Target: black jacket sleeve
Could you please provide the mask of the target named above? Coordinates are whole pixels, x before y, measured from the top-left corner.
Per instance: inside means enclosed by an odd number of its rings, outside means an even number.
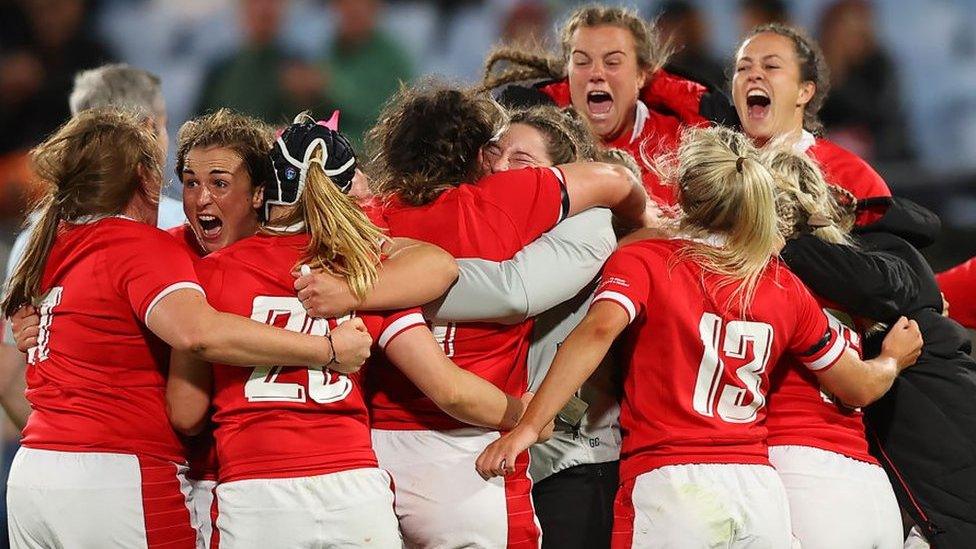
[[[934,243],[941,230],[941,222],[938,216],[926,208],[908,199],[900,197],[879,197],[862,200],[857,204],[859,208],[870,208],[881,203],[886,203],[884,207],[885,213],[880,219],[870,224],[854,228],[853,232],[857,234],[888,233],[895,235],[905,240],[916,248],[922,249]]]
[[[887,252],[863,250],[846,245],[825,242],[812,235],[802,235],[797,238],[789,240],[781,253],[782,258],[796,275],[816,294],[836,303],[849,313],[877,321],[886,322],[897,319],[900,311],[916,300],[919,290],[918,278],[905,261]]]

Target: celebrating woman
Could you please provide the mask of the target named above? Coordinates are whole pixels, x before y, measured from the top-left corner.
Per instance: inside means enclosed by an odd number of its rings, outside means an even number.
[[[721,92],[662,71],[669,52],[661,44],[656,29],[633,12],[619,7],[585,6],[574,11],[560,29],[560,53],[530,52],[514,47],[501,48],[493,52],[486,61],[486,75],[482,88],[491,90],[510,83],[543,79],[534,84],[533,93],[560,106],[572,106],[586,121],[603,146],[624,149],[640,160],[675,150],[681,129],[684,125],[707,125],[711,119],[726,121],[729,115],[728,101]],[[647,162],[641,162],[644,184],[651,196],[661,204],[675,204],[675,190],[660,182]],[[512,101],[539,101],[539,98],[518,98],[513,92],[505,92]],[[495,68],[504,62],[512,65],[508,70],[495,74]]]

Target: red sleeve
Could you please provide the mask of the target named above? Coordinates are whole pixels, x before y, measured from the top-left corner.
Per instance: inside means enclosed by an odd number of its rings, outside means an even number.
[[[568,214],[569,204],[562,173],[556,168],[524,168],[490,175],[480,180],[477,185],[483,198],[489,201],[502,210],[520,232],[523,245],[533,241],[545,232],[552,228]]]
[[[971,259],[951,269],[935,275],[940,288],[949,304],[948,311],[950,317],[969,329],[976,329],[976,257]]]
[[[382,317],[382,321],[376,324],[376,333],[371,333],[374,337],[375,344],[381,349],[385,349],[388,344],[401,334],[409,330],[418,326],[426,326],[426,322],[424,316],[419,308],[409,308],[404,310],[381,313]]]
[[[169,235],[153,227],[134,228],[130,237],[121,241],[112,270],[112,274],[121,293],[128,299],[133,310],[144,323],[150,311],[162,298],[176,290],[190,288],[204,293],[198,281],[190,255],[182,246]]]
[[[632,246],[626,246],[613,253],[604,266],[602,278],[596,290],[593,304],[602,301],[611,301],[621,306],[626,311],[630,324],[646,309],[650,291],[650,273],[646,263],[641,257],[636,248]]]
[[[815,158],[822,168],[825,178],[828,183],[837,185],[852,193],[858,200],[880,197],[891,197],[891,192],[888,186],[881,176],[865,161],[853,153],[829,141],[822,139],[817,139],[814,145],[809,148],[808,153]],[[856,224],[862,226],[875,222],[883,216],[886,206],[879,209],[860,209],[856,214]]]
[[[807,289],[794,276],[793,281],[794,291],[790,301],[796,305],[796,316],[793,334],[788,346],[788,352],[797,358],[808,368],[813,371],[825,371],[834,365],[841,357],[847,345],[841,331],[843,327],[838,319],[827,316]]]
[[[891,197],[891,192],[883,178],[865,161],[853,153],[827,140],[817,139],[814,145],[808,151],[820,164],[829,183],[835,184],[849,191],[858,199],[881,197]]]
[[[551,82],[538,86],[539,91],[547,95],[560,107],[566,107],[572,104],[568,79],[563,79],[557,81]]]
[[[701,115],[701,97],[709,90],[706,86],[670,73],[660,69],[652,75],[650,83],[640,91],[640,98],[651,110],[662,110],[674,113],[683,124],[697,126],[709,125],[710,121]]]
[[[373,224],[382,229],[389,229],[389,226],[384,217],[383,205],[380,199],[373,197],[357,202],[361,210]]]

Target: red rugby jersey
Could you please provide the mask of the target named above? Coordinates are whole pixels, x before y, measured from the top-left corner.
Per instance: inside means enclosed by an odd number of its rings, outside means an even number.
[[[859,200],[868,198],[891,197],[891,192],[883,178],[865,161],[853,153],[825,139],[815,138],[805,131],[799,147],[819,163],[827,183],[838,185],[851,193]],[[859,210],[855,219],[858,225],[865,225],[877,221],[884,213],[883,211]]]
[[[56,450],[130,453],[183,462],[181,443],[170,425],[166,411],[165,390],[169,348],[149,331],[144,321],[154,305],[171,292],[185,288],[200,290],[190,257],[171,237],[157,228],[125,218],[112,217],[85,224],[62,223],[46,264],[41,284],[40,327],[38,345],[28,355],[26,396],[34,409],[25,428],[23,443],[27,447]]]
[[[967,261],[953,268],[936,275],[936,279],[939,286],[949,304],[948,312],[949,317],[970,329],[976,329],[976,258],[972,258]]]
[[[434,202],[418,207],[409,206],[394,198],[384,209],[383,216],[393,236],[414,238],[436,244],[458,258],[471,257],[499,261],[511,258],[516,252],[560,221],[568,210],[568,203],[558,170],[546,168],[527,168],[487,176],[475,184],[464,184],[444,192]],[[526,353],[532,324],[528,321],[513,325],[487,323],[435,324],[431,328],[447,355],[459,366],[489,381],[508,394],[521,394],[527,387]],[[368,375],[373,428],[415,430],[420,429],[445,430],[467,426],[444,413],[397,369],[373,369]]]
[[[631,322],[626,341],[628,355],[620,420],[623,433],[621,479],[626,480],[661,466],[694,463],[736,463],[769,464],[764,423],[769,371],[785,353],[796,355],[812,370],[829,369],[842,355],[845,344],[805,287],[782,263],[773,260],[760,278],[751,307],[744,315],[736,298],[732,298],[733,285],[720,283],[722,279],[689,260],[676,260],[675,253],[689,243],[681,240],[648,240],[620,248],[606,264],[594,301],[613,301],[625,309]]]
[[[343,375],[321,367],[310,368],[289,366],[251,368],[214,364],[214,423],[221,482],[253,478],[274,478],[311,476],[377,465],[371,446],[368,415],[360,381],[361,374]],[[260,234],[240,241],[201,260],[198,269],[202,284],[213,293],[207,297],[216,309],[298,332],[322,336],[344,319],[310,319],[294,293],[292,271],[310,240],[308,235],[270,236]],[[365,323],[375,342],[374,354],[363,370],[390,368],[379,352],[395,337],[406,330],[425,323],[418,309],[395,312],[357,314]]]
[[[841,454],[854,459],[874,464],[879,462],[869,453],[862,411],[858,408],[852,408],[834,400],[821,386],[814,373],[792,357],[782,359],[783,364],[776,367],[770,375],[770,384],[766,424],[768,431],[768,446],[790,445],[809,446]],[[851,348],[861,354],[860,335],[828,312],[828,319],[834,329],[841,333]]]
[[[207,254],[200,244],[189,223],[184,223],[183,225],[177,226],[166,230],[166,232],[175,238],[187,251],[195,261]]]

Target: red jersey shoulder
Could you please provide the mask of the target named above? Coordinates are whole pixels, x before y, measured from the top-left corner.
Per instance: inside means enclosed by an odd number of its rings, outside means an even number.
[[[182,245],[191,256],[199,258],[205,256],[206,252],[202,248],[199,243],[194,232],[189,224],[187,223],[166,230],[164,231],[174,238],[178,243]]]
[[[109,232],[117,242],[134,243],[145,246],[158,244],[168,250],[177,247],[172,235],[154,226],[127,218],[117,217],[96,221],[96,230]]]
[[[661,271],[679,244],[674,241],[660,240],[646,240],[627,245],[614,252],[605,265],[602,277],[598,285],[593,303],[606,300],[615,302],[623,307],[628,316],[629,322],[633,322],[643,311],[646,306],[652,290],[655,275]]]
[[[384,216],[385,205],[383,200],[379,197],[374,196],[362,200],[357,203],[360,209],[373,224],[382,229],[389,229],[388,224]]]
[[[527,167],[518,169],[495,173],[483,177],[475,182],[473,189],[476,193],[497,198],[523,200],[525,195],[530,189],[534,189],[540,186],[547,186],[558,192],[560,187],[564,185],[564,178],[561,171],[556,167]]]
[[[828,183],[835,184],[849,191],[859,199],[879,197],[890,197],[891,193],[889,187],[880,175],[865,161],[853,153],[828,140],[818,138],[807,152],[818,161],[822,168]]]
[[[107,272],[109,281],[123,295],[127,297],[140,318],[145,319],[153,305],[169,292],[184,287],[199,287],[191,255],[167,233],[153,226],[125,218],[109,218],[95,222],[86,240],[104,243],[106,254],[111,267]],[[86,250],[82,249],[77,252],[84,254]]]

